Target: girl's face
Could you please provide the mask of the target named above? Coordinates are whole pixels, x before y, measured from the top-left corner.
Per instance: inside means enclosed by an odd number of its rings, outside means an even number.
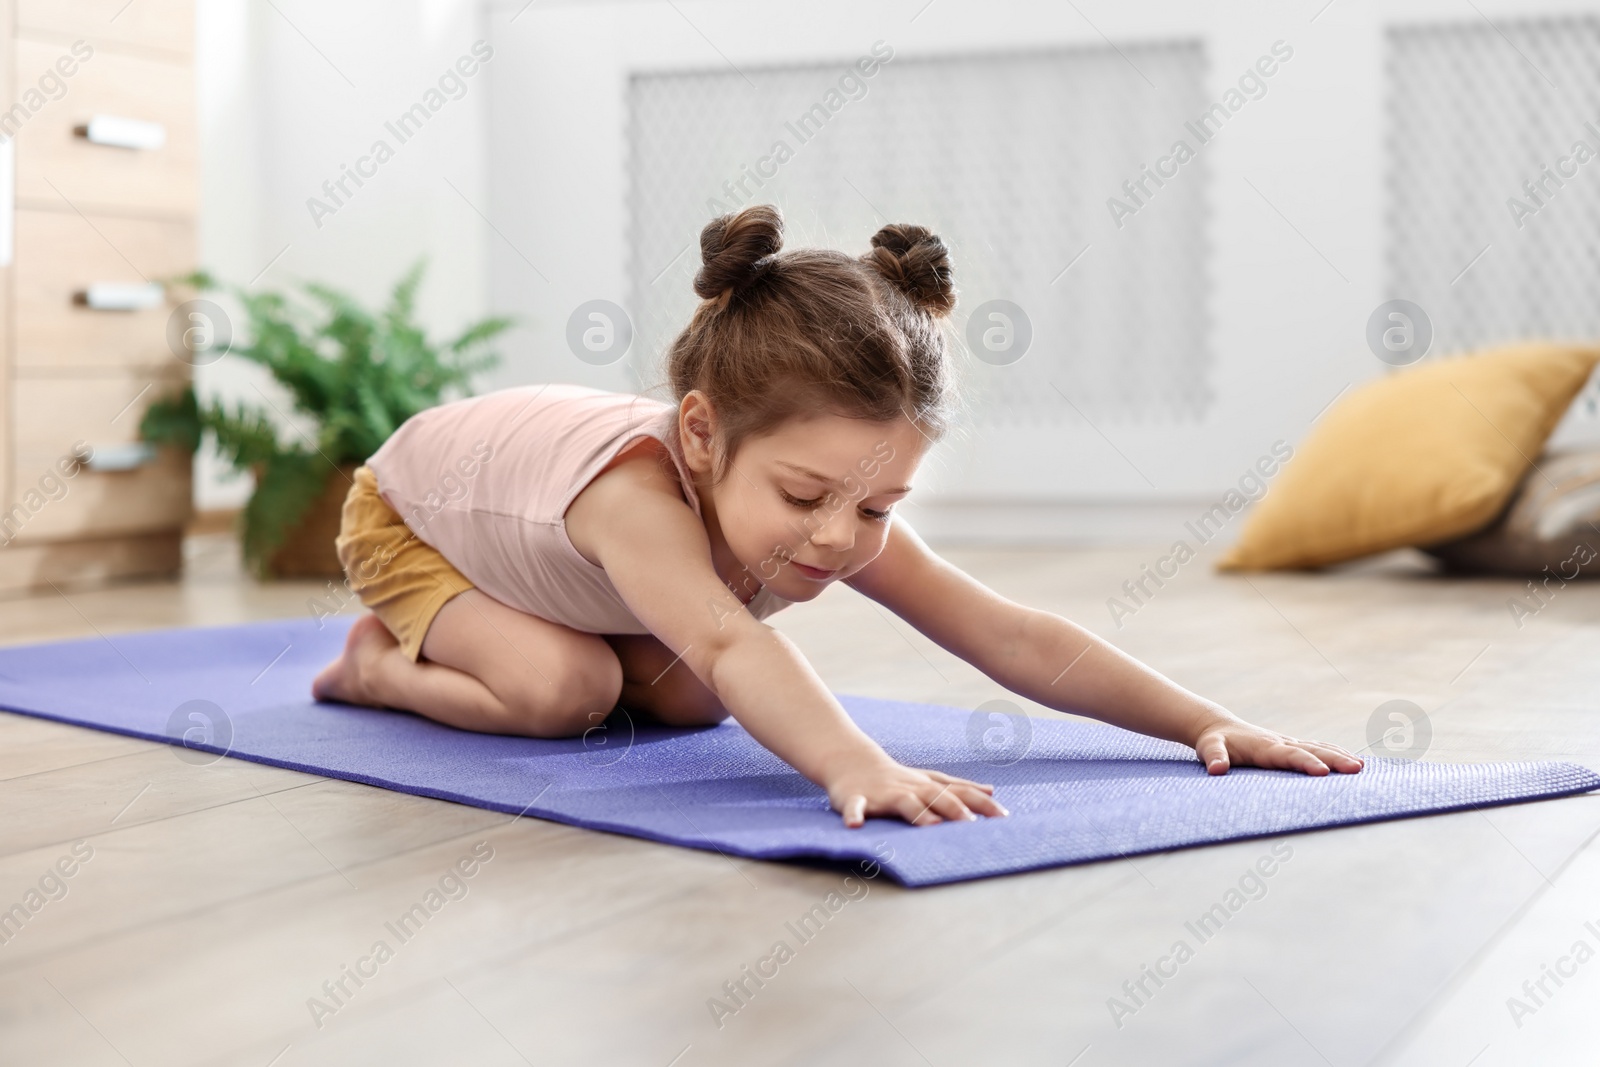
[[[824,413],[789,420],[773,432],[745,439],[720,485],[706,489],[713,468],[706,405],[692,392],[680,410],[680,429],[687,462],[695,472],[715,558],[718,536],[744,573],[724,575],[741,599],[749,599],[762,584],[787,601],[810,601],[830,584],[862,569],[883,550],[895,504],[907,494],[930,442],[907,418],[885,424]]]

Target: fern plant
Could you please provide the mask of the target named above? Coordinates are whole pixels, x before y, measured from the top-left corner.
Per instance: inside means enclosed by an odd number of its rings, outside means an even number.
[[[176,280],[198,290],[230,292],[246,310],[248,344],[235,343],[229,352],[264,366],[290,393],[295,411],[316,422],[315,436],[284,431],[269,407],[213,400],[201,405],[192,387],[150,404],[141,424],[142,439],[195,451],[208,434],[219,454],[237,470],[254,472],[257,482],[240,520],[243,557],[258,574],[266,574],[267,563],[343,466],[364,463],[409,416],[443,401],[449,393],[470,391],[471,376],[495,365],[499,357],[486,346],[513,324],[510,318],[492,317],[476,322],[440,346],[414,320],[416,294],[426,265],[420,261],[396,283],[387,306],[374,315],[337,288],[304,282],[302,297],[224,285],[203,270]]]

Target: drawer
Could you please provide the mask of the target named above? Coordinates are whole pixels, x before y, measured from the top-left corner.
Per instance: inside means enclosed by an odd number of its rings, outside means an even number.
[[[39,543],[182,529],[192,514],[191,462],[188,456],[173,449],[164,449],[150,462],[133,470],[113,472],[79,469],[69,479],[50,468],[19,465],[14,471],[13,498],[0,515],[0,552],[8,544],[19,546]]]
[[[89,376],[18,377],[12,381],[12,413],[11,430],[14,462],[20,469],[42,471],[70,452],[75,441],[82,440],[101,451],[138,442],[138,425],[149,402],[159,395],[169,395],[181,389],[186,379],[182,374],[169,372],[159,376],[148,374],[104,374]]]
[[[107,210],[187,216],[195,213],[197,198],[197,157],[192,68],[185,62],[126,55],[99,48],[67,78],[56,73],[57,60],[70,55],[66,44],[19,37],[16,43],[16,105],[5,119],[6,130],[16,129],[16,194],[19,205],[56,210]],[[160,124],[165,136],[160,148],[128,148],[96,143],[76,132],[98,116]],[[64,87],[56,100],[35,90],[41,77],[46,75]]]
[[[15,366],[28,369],[162,367],[171,370],[178,361],[167,343],[168,318],[173,308],[173,298],[150,310],[122,311],[96,310],[74,300],[93,282],[137,283],[168,278],[193,270],[195,259],[195,230],[190,222],[19,209],[15,216],[15,267],[14,272]]]
[[[71,457],[76,442],[86,442],[100,460],[114,456],[118,447],[137,443],[139,422],[150,397],[179,386],[182,379],[157,379],[149,390],[140,395],[152,378],[116,375],[91,378],[20,379],[13,382],[14,447],[10,497],[0,515],[0,544],[9,539],[18,544],[170,529],[183,526],[192,511],[191,464],[189,456],[172,449],[159,449],[151,459],[122,470],[78,469],[72,478],[61,477],[60,462]]]
[[[153,48],[185,55],[192,54],[194,43],[194,0],[67,0],[16,0],[16,25],[25,34],[31,30],[71,39],[84,38],[94,43]]]

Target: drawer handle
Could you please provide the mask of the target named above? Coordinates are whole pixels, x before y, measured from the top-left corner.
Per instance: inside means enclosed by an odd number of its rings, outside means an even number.
[[[95,115],[86,124],[74,127],[74,133],[85,138],[92,143],[106,146],[138,150],[156,150],[162,148],[166,141],[166,128],[160,123],[108,115]]]
[[[99,311],[133,311],[148,310],[160,306],[164,297],[164,289],[159,283],[136,283],[102,282],[91,284],[74,295],[74,302]]]
[[[156,458],[156,448],[151,444],[143,442],[122,444],[93,446],[89,458],[82,464],[86,469],[98,472],[121,472],[133,470],[150,463]]]

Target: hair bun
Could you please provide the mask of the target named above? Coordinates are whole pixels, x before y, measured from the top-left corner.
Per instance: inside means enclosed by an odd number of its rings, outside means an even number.
[[[878,231],[871,240],[873,250],[864,258],[874,266],[882,277],[896,287],[918,308],[936,316],[945,316],[953,309],[956,300],[948,248],[941,238],[924,227],[908,224],[890,224]]]
[[[737,293],[757,281],[773,263],[772,259],[782,247],[783,219],[776,206],[762,204],[750,206],[714,219],[703,228],[700,239],[702,266],[694,278],[694,291],[704,299],[714,299],[730,289]]]

